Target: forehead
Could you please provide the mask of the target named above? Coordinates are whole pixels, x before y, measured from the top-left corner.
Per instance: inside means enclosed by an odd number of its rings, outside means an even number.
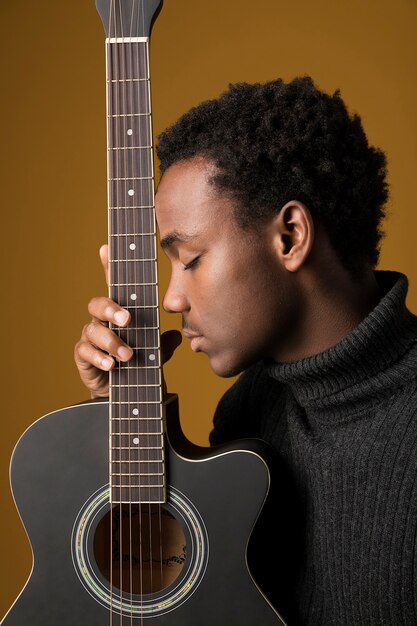
[[[156,214],[161,240],[169,236],[173,233],[178,233],[191,237],[217,230],[227,224],[231,226],[234,222],[233,215],[233,205],[230,199],[219,194],[208,180],[213,170],[203,159],[178,163],[169,167],[162,176],[155,198]]]

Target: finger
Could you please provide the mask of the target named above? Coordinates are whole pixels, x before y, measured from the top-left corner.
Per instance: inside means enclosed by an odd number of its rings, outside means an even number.
[[[86,341],[81,341],[76,345],[74,355],[76,363],[82,373],[86,375],[87,379],[93,378],[97,374],[93,371],[95,368],[108,372],[114,365],[114,360],[112,357]]]
[[[107,397],[109,393],[109,376],[108,372],[114,364],[113,360],[110,356],[100,352],[90,344],[80,340],[76,345],[74,351],[74,358],[80,377],[86,387],[90,390],[92,398],[99,397]]]
[[[93,320],[84,327],[82,339],[88,343],[93,344],[93,346],[116,357],[122,361],[127,361],[133,356],[133,350],[124,342],[120,338],[120,337],[109,328],[98,321]]]
[[[107,286],[109,285],[108,272],[108,245],[106,244],[101,246],[99,252],[100,258],[103,268],[105,274],[105,278]]]
[[[170,330],[165,332],[161,336],[161,345],[162,359],[163,363],[167,362],[172,356],[177,347],[181,344],[182,340],[182,336],[180,332],[176,330]]]
[[[129,311],[121,307],[111,299],[106,297],[95,297],[88,303],[88,311],[92,317],[103,322],[110,322],[120,327],[125,327],[129,322],[131,318]]]

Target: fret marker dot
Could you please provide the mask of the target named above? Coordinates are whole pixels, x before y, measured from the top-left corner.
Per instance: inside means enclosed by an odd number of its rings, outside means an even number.
[[[132,243],[129,245],[130,250],[135,250],[136,248],[136,244]]]
[[[136,445],[140,444],[139,443],[139,439],[140,438],[137,437],[133,438],[133,443]]]
[[[150,354],[148,358],[149,358],[150,361],[154,361],[156,357],[155,358],[155,354]]]
[[[127,133],[130,137],[133,133],[133,130],[129,128],[127,131]]]
[[[136,293],[132,293],[130,297],[131,299],[131,300],[135,301],[137,299],[137,295]]]
[[[138,409],[136,408],[135,407],[132,411],[133,415],[138,415],[139,413]]]
[[[128,191],[128,195],[131,196],[133,196],[135,192],[134,191],[133,189],[129,189]]]

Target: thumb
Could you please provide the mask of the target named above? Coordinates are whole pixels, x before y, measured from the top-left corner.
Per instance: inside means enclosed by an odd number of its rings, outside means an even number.
[[[101,246],[99,252],[100,258],[103,268],[105,274],[105,278],[107,285],[109,284],[108,271],[108,245],[106,244]]]

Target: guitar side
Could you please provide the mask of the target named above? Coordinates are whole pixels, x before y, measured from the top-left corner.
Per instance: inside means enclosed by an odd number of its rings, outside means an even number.
[[[117,590],[109,595],[109,584],[98,567],[94,546],[94,535],[108,504],[108,403],[100,402],[80,405],[52,413],[34,423],[21,438],[13,453],[11,471],[14,498],[31,543],[34,559],[32,572],[23,590],[1,623],[5,626],[21,626],[24,622],[36,626],[70,626],[77,622],[92,626],[101,626],[109,620],[111,612],[122,626],[148,619],[159,626],[206,626],[275,625],[284,623],[256,585],[247,563],[247,546],[254,524],[269,490],[269,471],[257,442],[243,441],[234,446],[211,449],[198,448],[184,441],[176,416],[168,420],[168,440],[166,446],[168,482],[167,517],[177,520],[186,540],[187,551],[182,573],[164,589],[142,596],[122,592],[117,604]]]

